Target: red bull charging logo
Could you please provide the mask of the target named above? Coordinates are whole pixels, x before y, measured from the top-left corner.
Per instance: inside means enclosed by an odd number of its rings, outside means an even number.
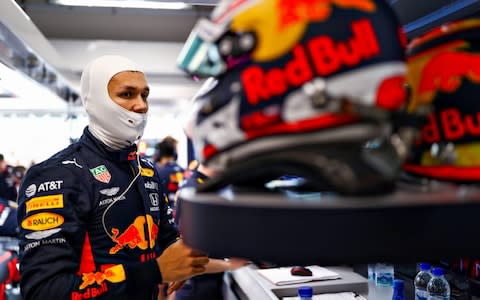
[[[480,54],[472,53],[461,51],[450,51],[438,54],[432,57],[425,66],[422,73],[418,88],[419,97],[424,98],[433,99],[438,90],[447,93],[453,93],[460,87],[464,78],[469,80],[477,84],[480,84]]]
[[[323,21],[329,19],[332,12],[332,6],[334,5],[342,9],[353,9],[369,13],[375,12],[376,7],[373,0],[278,0],[279,18],[279,26],[281,30],[288,26],[302,22],[313,21]]]
[[[325,21],[331,17],[335,7],[341,9],[350,9],[369,14],[376,12],[376,5],[374,0],[265,0],[257,3],[240,12],[231,19],[231,29],[235,32],[243,32],[254,31],[258,39],[258,43],[250,57],[255,61],[268,61],[286,54],[300,41],[307,27],[310,22],[321,22]]]
[[[456,93],[467,80],[476,85],[480,85],[480,54],[473,52],[468,52],[468,44],[464,41],[458,40],[430,50],[425,53],[412,57],[409,61],[409,82],[413,90],[413,94],[411,108],[415,109],[417,105],[434,103],[439,92],[445,93],[451,95],[448,97],[459,97],[458,101],[468,101],[464,97]],[[476,125],[478,117],[477,112],[466,111],[460,109],[461,106],[437,108],[436,113],[430,114],[428,123],[423,127],[421,141],[430,144],[438,142],[444,139],[450,141],[460,140],[467,135],[472,136],[476,136],[480,135],[480,127]]]
[[[153,222],[153,218],[149,215],[144,216],[139,216],[135,219],[133,223],[128,226],[122,233],[116,228],[112,228],[112,239],[115,244],[110,250],[108,254],[114,254],[126,247],[133,249],[137,247],[143,250],[154,247],[156,239],[158,232],[158,225]],[[147,228],[148,235],[146,238],[145,232]]]
[[[122,265],[114,265],[107,268],[103,271],[86,273],[82,274],[82,283],[79,288],[81,291],[87,287],[96,283],[97,285],[102,286],[105,280],[113,283],[117,283],[125,280],[125,274],[124,269]]]

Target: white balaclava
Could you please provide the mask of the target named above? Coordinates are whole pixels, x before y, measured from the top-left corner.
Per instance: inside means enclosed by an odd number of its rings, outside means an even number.
[[[137,65],[128,59],[121,56],[107,55],[98,58],[88,64],[84,70],[81,77],[81,96],[84,106],[89,117],[89,131],[98,139],[106,145],[113,149],[117,150],[125,148],[131,145],[142,136],[146,125],[147,117],[147,113],[138,113],[127,110],[116,103],[110,98],[108,91],[108,84],[113,76],[124,71],[135,71],[142,72]]]

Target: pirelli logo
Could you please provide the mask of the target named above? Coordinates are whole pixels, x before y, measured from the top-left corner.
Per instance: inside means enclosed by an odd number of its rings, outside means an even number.
[[[63,194],[55,194],[57,195],[52,195],[44,196],[33,198],[26,202],[26,213],[37,210],[46,209],[59,208],[63,208],[64,206],[63,198]]]

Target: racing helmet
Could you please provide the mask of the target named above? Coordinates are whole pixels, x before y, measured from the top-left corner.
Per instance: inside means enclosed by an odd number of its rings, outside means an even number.
[[[202,19],[196,24],[178,58],[178,66],[195,78],[215,77],[215,84],[199,97],[193,122],[192,138],[197,157],[202,164],[221,173],[210,181],[212,190],[228,183],[247,184],[259,184],[282,175],[294,174],[308,179],[313,185],[346,194],[374,193],[390,189],[400,169],[407,145],[399,136],[393,137],[398,128],[392,121],[394,114],[403,111],[406,102],[405,77],[406,68],[405,55],[406,38],[390,6],[383,0],[239,0],[220,2],[209,19]]]
[[[478,182],[480,178],[480,103],[477,98],[480,93],[480,18],[461,20],[440,26],[415,39],[408,45],[407,54],[408,67],[407,80],[411,93],[408,110],[417,110],[419,106],[429,105],[433,108],[428,117],[428,122],[422,127],[420,138],[416,141],[404,168],[409,173],[424,178],[461,182]]]

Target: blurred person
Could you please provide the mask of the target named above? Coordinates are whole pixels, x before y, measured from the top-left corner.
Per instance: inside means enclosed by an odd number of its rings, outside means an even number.
[[[0,154],[0,198],[2,198],[6,199],[7,197],[8,190],[8,186],[6,178],[7,164],[4,158],[3,154]]]
[[[176,161],[178,155],[177,151],[178,141],[174,138],[171,136],[167,136],[161,140],[156,146],[156,152],[154,156],[158,166],[160,167],[164,166],[167,163],[172,160]],[[162,154],[161,150],[163,145],[167,145],[172,148],[167,149],[169,150],[169,151]]]
[[[18,165],[14,167],[13,166],[12,172],[13,186],[15,191],[15,195],[18,195],[18,193],[20,186],[22,180],[25,174],[27,169],[23,166],[22,165]],[[15,196],[15,200],[17,200],[16,198]]]
[[[156,150],[155,159],[160,179],[164,188],[167,194],[169,205],[173,208],[175,208],[174,196],[178,189],[179,185],[183,179],[183,175],[185,171],[177,162],[177,147],[178,141],[170,136],[166,136],[161,142],[156,145]]]
[[[2,198],[11,201],[16,201],[17,195],[11,176],[11,166],[9,166],[3,155],[4,154],[0,154],[0,198]]]
[[[81,76],[81,97],[89,118],[89,123],[78,141],[44,161],[29,169],[20,187],[18,221],[20,225],[20,263],[22,296],[26,299],[151,299],[158,294],[158,284],[165,282],[180,282],[205,271],[208,257],[186,246],[180,238],[160,184],[160,180],[153,164],[138,156],[135,142],[142,136],[147,119],[149,88],[143,72],[131,61],[124,57],[107,55],[95,59],[86,66]]]
[[[16,238],[18,234],[17,212],[18,206],[14,201],[4,199],[0,197],[0,237],[12,237]]]
[[[0,300],[7,299],[6,291],[8,286],[18,285],[20,277],[17,267],[17,257],[18,253],[13,249],[12,249],[6,244],[10,243],[16,246],[17,242],[16,238],[18,234],[17,211],[16,195],[17,195],[13,182],[14,174],[8,170],[11,168],[6,163],[2,154],[0,154],[0,258]]]

